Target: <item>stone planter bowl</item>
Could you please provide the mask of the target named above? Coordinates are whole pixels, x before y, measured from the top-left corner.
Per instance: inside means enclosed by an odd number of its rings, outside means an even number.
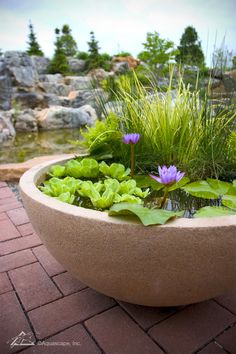
[[[153,226],[145,227],[138,222],[108,216],[107,213],[70,205],[59,201],[45,195],[36,188],[44,180],[45,174],[54,163],[66,163],[65,158],[51,162],[43,163],[29,170],[21,177],[20,186],[23,201],[33,227],[53,256],[69,271],[90,287],[109,296],[131,303],[150,306],[173,306],[189,304],[205,300],[227,292],[236,287],[236,216],[217,217],[197,219],[190,219],[180,218],[161,226]]]

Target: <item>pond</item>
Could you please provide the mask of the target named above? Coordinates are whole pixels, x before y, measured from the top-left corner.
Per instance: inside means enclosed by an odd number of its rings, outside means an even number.
[[[68,141],[73,140],[81,140],[80,129],[61,129],[59,130],[49,131],[45,131],[34,133],[31,132],[27,133],[17,133],[15,139],[7,141],[0,145],[0,164],[9,163],[22,162],[34,157],[44,155],[62,154],[69,153],[78,153],[83,151],[82,149],[73,145]]]

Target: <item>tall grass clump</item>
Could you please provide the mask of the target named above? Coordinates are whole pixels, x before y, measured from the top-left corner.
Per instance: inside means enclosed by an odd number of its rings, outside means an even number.
[[[206,97],[202,99],[197,90],[193,92],[179,80],[175,90],[172,89],[172,80],[170,79],[169,87],[165,93],[159,91],[154,84],[150,94],[150,88],[145,89],[135,75],[131,85],[129,79],[122,78],[116,98],[116,106],[119,102],[120,108],[119,113],[110,113],[105,119],[83,133],[84,139],[83,145],[87,147],[92,155],[101,154],[110,155],[114,160],[128,165],[130,157],[129,150],[122,142],[122,134],[133,133],[138,133],[142,136],[136,147],[136,153],[137,169],[142,172],[156,170],[157,165],[175,165],[193,179],[197,179],[211,177],[228,179],[235,178],[236,170],[236,164],[235,147],[236,143],[235,136],[232,132],[234,130],[236,113],[230,106],[227,110],[219,109],[209,103]]]

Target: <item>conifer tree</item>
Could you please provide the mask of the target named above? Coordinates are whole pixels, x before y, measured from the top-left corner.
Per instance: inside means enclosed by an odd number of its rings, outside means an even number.
[[[69,25],[65,24],[66,25],[63,25],[61,32],[62,33],[60,39],[62,48],[66,56],[74,56],[77,52],[78,50],[76,42],[73,37],[71,33],[71,29],[70,29]]]
[[[66,55],[65,54],[61,40],[60,33],[60,31],[57,27],[55,30],[56,40],[54,44],[55,44],[55,50],[54,55],[51,61],[48,69],[49,73],[53,74],[58,73],[65,74],[69,71],[69,67]]]
[[[100,56],[99,51],[100,47],[98,46],[98,42],[95,38],[95,35],[93,31],[91,31],[90,34],[90,40],[91,41],[87,42],[89,48],[88,50],[90,54],[89,55],[89,69],[91,69],[99,67],[100,61]]]
[[[33,25],[30,21],[29,26],[29,32],[30,32],[28,37],[29,39],[28,43],[29,47],[27,51],[27,54],[31,55],[44,56],[44,54],[41,49],[40,46],[37,41],[36,35],[34,31]]]
[[[184,64],[200,66],[204,64],[204,55],[201,47],[201,43],[198,37],[198,34],[195,28],[191,26],[188,26],[184,31],[180,41],[180,45],[178,46],[179,54],[176,55],[176,61]]]

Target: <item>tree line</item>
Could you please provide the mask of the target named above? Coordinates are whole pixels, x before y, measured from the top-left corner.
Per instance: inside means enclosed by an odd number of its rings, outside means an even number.
[[[138,55],[138,59],[145,63],[154,71],[158,65],[162,65],[174,61],[181,64],[184,64],[201,68],[205,67],[205,59],[200,40],[196,29],[192,26],[187,26],[184,30],[177,48],[172,41],[161,38],[157,32],[148,32],[146,36],[146,40],[143,44],[144,49]],[[50,73],[59,73],[66,74],[69,70],[68,57],[74,57],[86,60],[86,69],[89,70],[100,67],[108,71],[110,68],[110,62],[112,58],[109,54],[105,53],[101,54],[99,44],[95,37],[95,33],[91,30],[90,34],[90,38],[88,42],[88,52],[78,51],[77,43],[73,37],[69,25],[65,24],[61,29],[55,28],[55,40],[54,44],[55,48],[53,57],[50,63],[49,70]],[[29,23],[28,47],[27,52],[30,55],[45,56],[38,42],[32,23]],[[236,67],[236,56],[232,57],[232,53],[219,48],[213,52],[213,64],[219,61],[221,66],[223,61],[226,66],[227,57],[231,54],[231,59],[234,67]],[[115,54],[118,56],[126,56],[132,54],[125,52]]]

